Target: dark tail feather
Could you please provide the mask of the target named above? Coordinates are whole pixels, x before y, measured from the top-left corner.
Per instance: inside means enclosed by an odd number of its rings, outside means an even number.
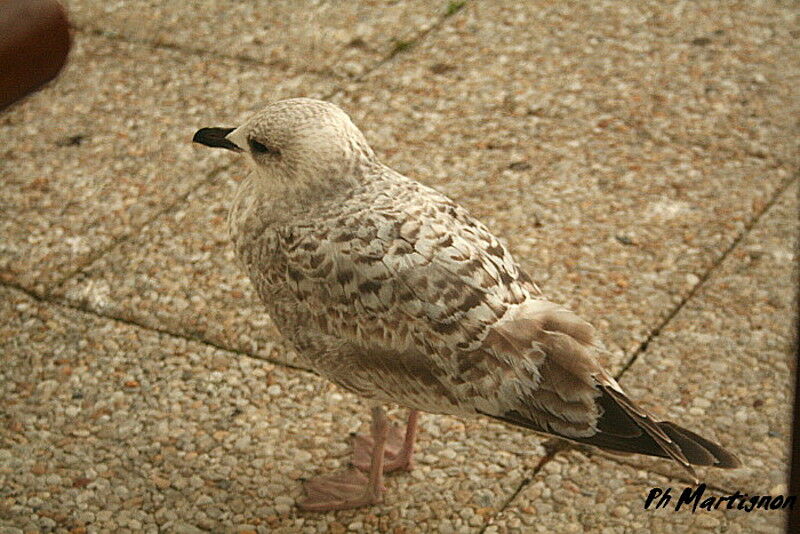
[[[729,452],[719,445],[687,429],[681,427],[671,422],[665,421],[657,424],[677,443],[692,464],[697,465],[705,465],[723,468],[737,468],[741,466],[741,463],[736,456]],[[703,463],[700,457],[707,458],[709,456],[708,463]]]
[[[635,453],[671,459],[677,462],[696,480],[697,478],[692,465],[725,468],[735,468],[740,466],[739,460],[732,454],[720,446],[693,432],[668,421],[656,421],[646,412],[636,406],[622,393],[610,385],[600,385],[601,396],[596,400],[602,410],[602,415],[597,423],[598,432],[593,436],[582,438],[560,436],[573,441],[621,453]],[[526,427],[540,432],[544,430],[514,411],[494,418],[516,425]]]
[[[601,395],[596,402],[603,408],[603,414],[598,423],[598,434],[592,437],[575,440],[580,442],[601,447],[613,451],[642,454],[673,459],[696,479],[696,474],[691,466],[711,466],[723,468],[735,468],[740,466],[739,460],[732,454],[720,446],[693,432],[668,421],[655,421],[648,413],[634,405],[625,395],[609,385],[600,385]]]

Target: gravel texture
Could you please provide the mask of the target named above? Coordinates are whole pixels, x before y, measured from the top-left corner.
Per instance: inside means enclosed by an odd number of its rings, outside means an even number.
[[[792,400],[791,353],[794,331],[794,296],[790,290],[796,275],[798,192],[794,184],[735,248],[695,295],[627,370],[620,381],[629,394],[661,418],[674,420],[719,442],[739,456],[744,467],[734,470],[698,469],[699,479],[715,489],[708,494],[729,495],[737,491],[751,495],[787,495],[788,446],[791,423],[788,407]],[[637,456],[603,458],[604,454],[592,450],[590,459],[578,452],[561,453],[541,470],[533,480],[493,522],[499,532],[586,532],[642,532],[781,532],[786,516],[777,511],[685,511],[643,509],[646,496],[651,487],[673,487],[673,507],[682,489],[692,484],[685,473],[664,461]]]
[[[425,415],[418,443],[417,468],[410,474],[387,477],[386,504],[369,509],[327,514],[303,514],[294,507],[304,478],[345,467],[349,459],[348,432],[367,429],[368,410],[358,399],[305,371],[288,369],[198,343],[32,299],[19,291],[0,288],[1,335],[4,364],[0,370],[0,393],[5,400],[0,435],[0,525],[36,531],[85,529],[118,532],[186,531],[239,532],[244,524],[259,532],[342,532],[346,529],[412,531],[450,524],[454,529],[474,530],[495,513],[545,453],[537,438],[486,420],[461,421],[450,417]]]
[[[94,311],[136,322],[140,324],[206,340],[220,346],[232,348],[268,359],[301,366],[294,352],[286,347],[257,297],[251,283],[236,264],[225,222],[231,198],[241,174],[238,167],[235,171],[225,170],[191,194],[183,204],[141,229],[138,235],[102,257],[57,291],[64,291],[69,300]],[[195,152],[207,151],[206,147],[196,147]]]
[[[418,0],[390,2],[372,0],[339,2],[319,0],[299,4],[292,0],[259,0],[247,2],[221,2],[213,0],[194,2],[190,8],[179,0],[160,1],[142,0],[109,2],[101,0],[70,0],[68,4],[75,21],[81,27],[120,37],[190,50],[198,53],[245,58],[295,73],[306,71],[345,77],[359,77],[384,58],[403,49],[448,14],[448,2]]]
[[[798,208],[797,187],[793,184],[729,255],[698,292],[681,310],[627,371],[621,382],[632,395],[658,411],[659,415],[673,417],[691,428],[704,429],[739,456],[745,466],[741,469],[713,472],[713,480],[718,486],[731,489],[750,488],[764,492],[773,489],[785,481],[791,421],[786,406],[792,402],[791,360],[794,337],[795,294]]]
[[[0,179],[5,187],[0,203],[0,279],[41,293],[85,263],[177,202],[226,162],[217,151],[193,151],[189,141],[197,127],[238,118],[225,110],[238,107],[242,117],[269,98],[307,95],[323,96],[333,88],[331,81],[309,74],[288,77],[277,70],[138,45],[79,33],[65,70],[53,86],[29,98],[0,117],[0,134],[5,142],[0,150]],[[238,91],[230,89],[230,80],[237,80]]]
[[[771,102],[795,89],[779,78],[774,91],[759,90],[741,77],[747,72],[772,72],[771,62],[741,56],[739,47],[752,47],[765,39],[738,11],[732,11],[729,33],[738,39],[702,64],[709,77],[737,88],[743,99],[703,91],[689,59],[668,61],[673,54],[686,54],[698,48],[677,32],[679,17],[662,32],[644,32],[599,22],[597,13],[567,13],[523,3],[502,8],[491,4],[470,4],[414,49],[379,68],[362,83],[347,84],[333,99],[351,113],[388,165],[450,194],[509,242],[512,251],[552,298],[571,307],[598,326],[608,347],[607,363],[617,371],[647,336],[688,294],[794,171],[798,158],[782,160],[776,154],[792,150],[798,137],[784,135],[786,118]],[[186,218],[168,212],[119,249],[113,250],[56,291],[77,302],[108,313],[210,340],[222,346],[296,364],[291,352],[274,353],[275,336],[242,276],[232,267],[222,225],[232,192],[227,173],[189,199]],[[731,106],[726,146],[697,146],[693,131],[676,131],[679,118],[687,128],[700,128],[698,121],[681,107],[698,90],[692,109],[705,117],[724,103]],[[671,83],[654,84],[650,64],[642,59],[642,47],[652,48]],[[638,109],[645,92],[675,115],[668,121]],[[756,136],[775,150],[761,158],[750,154],[748,141]],[[518,39],[522,29],[549,37],[532,43]],[[777,36],[766,49],[771,58],[785,49]],[[593,47],[578,46],[587,32],[599,35]],[[237,160],[230,171],[234,181],[247,171]],[[491,50],[499,57],[494,63],[474,52]],[[208,312],[196,313],[192,300]],[[624,73],[627,83],[614,84]],[[570,43],[570,54],[558,53]]]
[[[737,534],[781,532],[785,516],[781,512],[767,511],[754,511],[749,514],[743,511],[722,509],[710,512],[701,509],[694,513],[686,506],[675,512],[676,502],[687,484],[634,466],[622,464],[597,456],[588,457],[580,452],[561,453],[550,461],[501,514],[493,518],[485,533],[524,533],[528,532],[578,534],[585,532],[608,534],[650,532],[658,534],[708,532]],[[651,488],[672,488],[670,507],[657,509],[654,503],[648,510],[644,510],[644,502]],[[703,498],[725,496],[731,493],[708,487]]]
[[[778,513],[671,513],[641,510],[646,489],[654,485],[685,486],[685,476],[663,461],[571,450],[548,456],[545,440],[497,424],[424,415],[417,472],[387,478],[387,504],[372,509],[317,515],[296,511],[301,479],[347,464],[347,433],[364,426],[367,413],[360,401],[300,369],[234,263],[223,224],[233,189],[246,169],[230,155],[189,144],[198,126],[234,125],[268,99],[300,96],[329,97],[348,111],[387,164],[459,200],[499,235],[552,298],[571,307],[597,326],[609,351],[602,359],[617,373],[636,355],[620,382],[654,412],[713,437],[742,456],[744,469],[700,474],[717,491],[780,492],[784,481],[788,435],[788,359],[796,258],[800,88],[797,15],[792,2],[390,2],[240,3],[205,2],[186,11],[180,3],[72,1],[68,4],[77,28],[70,64],[56,83],[0,115],[0,178],[5,186],[0,213],[0,533],[39,532],[481,532],[641,532],[777,532],[782,518]]]

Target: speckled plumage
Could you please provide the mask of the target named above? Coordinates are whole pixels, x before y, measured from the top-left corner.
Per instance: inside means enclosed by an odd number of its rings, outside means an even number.
[[[615,381],[595,362],[594,328],[573,313],[545,299],[498,238],[449,198],[382,165],[350,119],[337,106],[307,98],[274,103],[224,138],[250,153],[255,170],[242,182],[231,209],[229,223],[237,255],[279,329],[319,373],[348,390],[379,403],[392,402],[417,410],[465,416],[482,414],[528,428],[619,451],[671,457],[691,471],[690,464],[734,466],[735,458],[718,446],[670,423],[655,421],[627,398]]]

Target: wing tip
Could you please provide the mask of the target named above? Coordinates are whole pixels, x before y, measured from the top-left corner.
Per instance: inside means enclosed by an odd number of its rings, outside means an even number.
[[[607,449],[617,445],[625,451],[669,458],[677,463],[697,481],[697,476],[693,466],[707,466],[734,470],[742,465],[738,457],[718,444],[670,421],[657,421],[645,411],[636,406],[614,383],[600,384],[602,395],[598,400],[604,408],[607,415],[613,413],[618,420],[621,414],[625,414],[627,418],[641,429],[642,433],[637,436],[607,436],[604,441]],[[616,411],[609,411],[613,407]]]

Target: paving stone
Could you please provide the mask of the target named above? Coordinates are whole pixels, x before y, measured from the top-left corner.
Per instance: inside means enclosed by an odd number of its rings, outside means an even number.
[[[268,98],[327,94],[333,88],[330,81],[308,73],[287,78],[281,70],[163,50],[79,34],[65,70],[56,82],[0,116],[0,134],[4,140],[0,155],[0,176],[5,188],[0,204],[0,279],[42,292],[119,239],[130,234],[202,182],[225,161],[214,151],[195,151],[190,139],[201,122],[244,117]]]
[[[752,493],[763,493],[786,481],[790,433],[790,407],[792,403],[791,365],[794,336],[796,260],[798,236],[797,183],[791,186],[731,253],[696,294],[650,344],[625,374],[621,382],[631,395],[657,410],[658,416],[671,418],[690,428],[704,431],[737,454],[744,465],[738,470],[705,470],[705,477],[720,487]],[[659,469],[666,467],[665,474],[679,475],[668,464],[658,463]],[[656,466],[648,461],[641,465]]]
[[[545,453],[533,436],[482,419],[463,421],[450,417],[427,415],[422,417],[416,469],[412,473],[388,476],[386,504],[367,509],[327,514],[299,513],[294,504],[301,495],[301,479],[346,467],[351,451],[345,439],[350,431],[365,431],[368,409],[361,401],[307,372],[280,367],[198,343],[32,299],[18,291],[0,287],[0,354],[0,392],[4,400],[0,433],[0,483],[3,499],[0,527],[148,531],[152,530],[233,532],[231,525],[250,524],[270,532],[333,531],[339,527],[383,531],[391,528],[433,530],[445,517],[456,529],[476,533]],[[393,409],[396,419],[406,415]]]
[[[798,62],[793,4],[786,2],[470,3],[414,45],[408,45],[456,3],[315,4],[305,11],[289,9],[290,3],[217,5],[186,11],[172,1],[155,5],[76,0],[69,5],[80,30],[70,66],[56,83],[1,116],[0,176],[8,192],[0,201],[0,279],[103,314],[294,365],[302,364],[283,344],[233,261],[223,224],[233,189],[245,171],[230,155],[189,145],[196,127],[237,123],[269,98],[329,95],[350,113],[387,164],[454,197],[508,241],[514,253],[553,299],[568,305],[598,326],[609,352],[600,357],[616,371],[683,300],[690,299],[626,372],[622,384],[643,404],[734,449],[746,463],[738,472],[701,471],[702,478],[722,490],[779,491],[786,464],[789,340],[797,223],[794,185],[717,269],[717,262],[798,168]],[[0,287],[0,389],[4,403],[0,433],[0,528],[23,530],[176,531],[328,532],[367,530],[479,531],[494,517],[486,532],[516,530],[628,532],[653,531],[775,532],[783,519],[776,513],[671,514],[641,510],[646,488],[660,484],[684,485],[687,479],[664,461],[567,452],[548,462],[503,514],[494,516],[543,456],[542,439],[487,422],[425,416],[416,473],[389,477],[385,506],[324,516],[296,512],[300,478],[334,470],[347,462],[348,447],[341,437],[365,423],[366,407],[311,374],[28,297]]]
[[[695,47],[683,37],[628,29],[597,22],[597,13],[570,14],[556,8],[537,11],[534,4],[520,3],[499,14],[493,4],[470,5],[425,39],[410,57],[399,56],[376,71],[363,83],[349,85],[333,99],[348,111],[387,164],[450,195],[507,240],[517,258],[552,299],[570,306],[597,326],[609,350],[603,361],[617,371],[656,326],[665,320],[794,171],[797,164],[777,153],[789,150],[795,136],[767,97],[754,91],[731,118],[728,146],[698,146],[690,133],[675,130],[676,120],[695,125],[696,118],[681,108],[673,119],[632,128],[627,117],[641,99],[628,93],[653,87],[639,48],[621,46],[622,37],[641,40],[665,58],[671,47]],[[293,354],[273,350],[276,337],[243,279],[230,268],[230,256],[219,225],[192,224],[192,220],[223,220],[232,192],[218,183],[191,199],[186,222],[169,223],[169,214],[127,246],[113,252],[57,291],[87,305],[109,287],[105,300],[118,315],[149,324],[165,319],[174,331],[204,336],[221,345],[295,362]],[[679,102],[697,83],[686,71],[690,64],[676,61],[665,65],[674,71],[670,87],[656,86],[666,102]],[[709,58],[707,68],[732,82],[764,58],[735,62],[728,51]],[[764,158],[751,155],[738,131],[753,132],[764,126],[771,152]],[[151,275],[150,297],[143,297],[126,260],[135,265],[171,266]],[[757,41],[756,31],[734,15],[728,38],[746,43]],[[583,38],[590,29],[604,35],[589,52],[576,45],[557,55],[556,48]],[[204,300],[205,318],[190,307],[160,307],[156,299]],[[205,254],[204,267],[183,278],[170,273],[184,272],[187,257]],[[718,103],[715,96],[696,102],[697,113],[711,113]],[[629,63],[629,84],[617,87],[610,82]],[[518,38],[523,27],[548,38],[530,42]],[[773,38],[763,43],[772,58],[783,47]],[[598,57],[609,59],[608,68],[593,77]],[[577,71],[580,83],[570,90],[563,83]],[[784,28],[759,15],[758,19],[779,34]],[[690,9],[667,28],[694,17]],[[236,163],[231,178],[245,173],[243,163]],[[600,104],[606,101],[616,103],[613,115]],[[484,61],[490,45],[498,61]],[[781,81],[779,94],[788,99],[788,86]],[[179,256],[166,251],[182,246]]]
[[[730,495],[736,491],[750,495],[786,495],[792,390],[789,366],[792,355],[794,300],[792,293],[797,236],[797,187],[790,188],[711,276],[692,300],[682,309],[619,380],[630,396],[661,418],[673,420],[720,443],[738,455],[744,466],[737,470],[697,469],[700,481],[710,485],[709,495]],[[649,532],[780,532],[786,517],[782,512],[755,510],[749,513],[738,509],[707,511],[674,510],[679,494],[692,483],[682,471],[668,462],[634,455],[609,459],[598,453],[567,452],[548,464],[504,511],[491,521],[502,532],[570,531]],[[652,487],[673,488],[672,508],[644,510],[644,499]]]
[[[782,532],[785,514],[781,511],[755,509],[749,512],[735,508],[726,510],[727,501],[723,501],[720,509],[710,511],[699,508],[693,514],[691,505],[676,508],[681,494],[688,486],[682,482],[596,456],[589,458],[575,451],[560,454],[548,464],[547,477],[540,473],[512,502],[508,508],[491,520],[487,531],[502,533],[565,532],[631,533],[640,532],[667,533],[679,532],[770,533]],[[671,499],[663,508],[657,508],[657,500],[647,509],[643,508],[647,497],[653,487],[665,491],[670,488]],[[726,496],[730,493],[707,487],[701,500]]]
[[[444,16],[448,3],[417,0],[400,2],[370,1],[348,2],[314,1],[299,5],[291,0],[260,0],[252,2],[221,2],[206,0],[193,3],[190,9],[178,0],[155,2],[144,0],[111,3],[98,0],[71,0],[69,4],[71,16],[79,27],[162,45],[227,56],[244,57],[294,72],[307,71],[351,77],[362,75],[388,55],[405,48]]]

